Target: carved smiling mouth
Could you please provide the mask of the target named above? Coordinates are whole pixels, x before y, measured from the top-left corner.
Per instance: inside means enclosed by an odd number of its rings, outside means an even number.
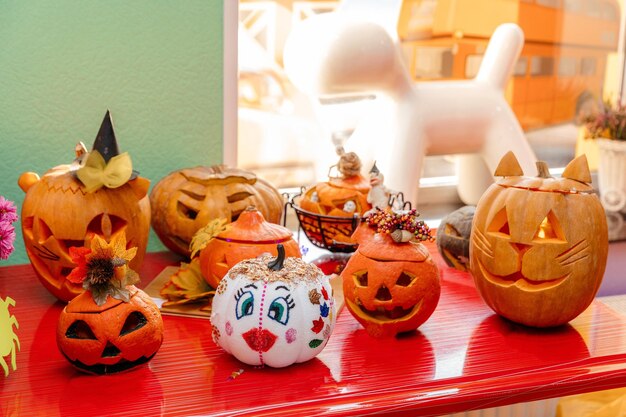
[[[419,301],[416,305],[409,309],[404,309],[399,306],[394,307],[393,309],[389,310],[381,306],[374,310],[367,309],[362,305],[351,301],[346,298],[345,301],[349,306],[351,311],[371,322],[388,323],[395,321],[408,321],[418,313],[422,305],[423,299]]]
[[[510,287],[514,286],[525,291],[536,291],[554,288],[562,284],[571,275],[569,274],[550,280],[544,280],[540,281],[527,278],[519,271],[509,275],[503,276],[494,275],[488,271],[480,261],[478,263],[483,277],[489,282],[500,287]]]

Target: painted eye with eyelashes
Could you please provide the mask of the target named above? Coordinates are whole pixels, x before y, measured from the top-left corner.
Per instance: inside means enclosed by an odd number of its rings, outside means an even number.
[[[288,294],[284,297],[278,297],[273,300],[270,305],[268,309],[268,317],[273,320],[285,325],[289,322],[289,311],[296,306],[290,294]]]
[[[252,315],[254,310],[254,296],[251,291],[246,291],[242,288],[240,288],[235,295],[236,305],[236,318],[240,319],[245,316]]]

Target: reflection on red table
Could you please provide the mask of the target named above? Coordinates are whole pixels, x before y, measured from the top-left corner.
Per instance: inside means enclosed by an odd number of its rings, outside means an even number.
[[[0,297],[12,296],[18,304],[11,311],[18,319],[21,350],[18,354],[17,371],[0,380],[0,415],[68,416],[255,415],[361,415],[369,413],[427,416],[496,406],[626,385],[626,321],[598,301],[569,325],[549,330],[534,330],[510,323],[494,315],[479,298],[468,275],[445,267],[432,245],[431,250],[442,270],[442,296],[436,311],[420,330],[397,338],[379,340],[370,338],[345,308],[339,316],[334,334],[324,351],[314,360],[282,369],[256,368],[242,364],[222,351],[210,340],[211,323],[205,319],[164,316],[165,340],[161,350],[147,366],[127,373],[111,376],[89,376],[74,370],[56,349],[55,328],[63,304],[56,301],[39,283],[29,265],[0,268]],[[144,286],[166,266],[178,262],[172,254],[148,254],[142,276]]]

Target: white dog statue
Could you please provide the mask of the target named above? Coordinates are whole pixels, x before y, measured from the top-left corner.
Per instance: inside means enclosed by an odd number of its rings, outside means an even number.
[[[525,172],[534,172],[536,158],[526,139],[519,123],[504,97],[504,89],[523,45],[523,32],[517,25],[510,23],[499,26],[493,34],[476,77],[471,80],[428,82],[415,82],[411,80],[400,53],[398,44],[382,25],[371,21],[350,19],[348,12],[337,11],[314,16],[296,25],[290,34],[284,49],[284,62],[287,75],[296,86],[316,98],[332,96],[373,94],[377,97],[387,97],[392,104],[391,118],[380,117],[367,121],[368,127],[358,125],[350,141],[351,150],[358,153],[367,168],[375,159],[381,172],[385,173],[387,183],[390,188],[404,192],[406,200],[416,204],[424,155],[478,154],[485,162],[488,169],[476,169],[475,156],[471,156],[460,164],[459,181],[459,194],[466,204],[475,204],[492,179],[491,175],[504,153],[513,151]],[[372,128],[371,123],[378,124],[378,128]]]

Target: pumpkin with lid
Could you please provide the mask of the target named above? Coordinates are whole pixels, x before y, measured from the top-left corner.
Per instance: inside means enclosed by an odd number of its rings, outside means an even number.
[[[417,329],[422,324],[432,315],[438,303],[441,290],[438,269],[427,248],[420,241],[431,239],[430,230],[424,222],[416,219],[418,215],[415,209],[400,213],[378,209],[365,218],[366,222],[361,224],[353,236],[359,243],[356,253],[352,256],[341,274],[346,305],[348,309],[359,323],[364,327],[368,334],[374,337],[387,337]]]
[[[284,248],[278,244],[278,257],[267,255],[242,261],[233,267],[219,284],[213,299],[211,319],[213,340],[227,352],[248,365],[267,365],[271,367],[283,367],[312,359],[325,347],[334,328],[336,317],[335,306],[329,279],[319,268],[296,257],[285,258]]]
[[[329,181],[317,183],[305,190],[299,201],[299,207],[310,212],[324,215],[340,217],[351,217],[355,215],[361,215],[372,208],[367,198],[371,187],[369,181],[360,172],[362,165],[358,155],[352,152],[341,154],[338,164],[330,169],[336,168],[340,175],[332,177],[329,171]]]
[[[546,164],[538,162],[538,177],[526,177],[515,157],[510,151],[502,159],[494,175],[504,177],[488,188],[478,203],[473,220],[470,243],[470,268],[478,291],[487,305],[500,315],[514,322],[535,327],[549,327],[564,324],[576,317],[589,306],[600,286],[605,269],[608,252],[608,233],[605,213],[598,197],[593,190],[586,158],[583,154],[569,163],[559,179],[551,177]]]
[[[210,167],[200,166],[174,171],[159,181],[150,193],[150,199],[152,210],[152,225],[158,237],[168,249],[184,256],[190,257],[190,243],[195,233],[211,221],[220,218],[226,219],[228,223],[236,221],[239,216],[248,206],[253,205],[262,213],[266,220],[272,223],[279,223],[283,214],[284,201],[278,190],[269,183],[258,177],[252,172],[220,165]]]
[[[360,172],[362,166],[359,156],[352,152],[346,153],[340,147],[337,151],[340,156],[339,162],[329,169],[329,181],[318,183],[305,189],[300,196],[296,196],[290,203],[296,213],[300,225],[311,243],[316,246],[335,252],[353,252],[356,248],[356,244],[351,237],[360,220],[362,215],[372,208],[369,198],[372,187],[369,180],[362,176]],[[340,173],[336,176],[330,175],[334,167]]]
[[[141,177],[132,168],[132,162],[127,152],[120,154],[110,114],[107,110],[90,153],[81,142],[76,147],[76,158],[73,163],[52,168],[41,177],[30,171],[21,175],[18,184],[26,194],[22,208],[22,233],[27,254],[38,278],[48,291],[61,300],[68,301],[82,292],[82,288],[68,280],[67,276],[75,266],[68,251],[75,247],[88,247],[96,235],[108,241],[124,232],[129,245],[136,248],[138,252],[129,265],[136,270],[140,268],[145,254],[150,226],[150,203],[148,197],[149,180]]]
[[[154,356],[161,346],[163,338],[163,325],[161,316],[158,308],[147,294],[133,285],[140,280],[137,275],[127,264],[136,255],[136,248],[126,249],[126,241],[123,234],[113,238],[110,244],[96,235],[89,248],[71,248],[70,253],[77,266],[68,277],[71,281],[81,285],[86,291],[76,297],[64,308],[59,317],[56,336],[59,349],[65,358],[80,371],[95,374],[108,374],[127,371],[147,362]]]
[[[229,269],[242,260],[256,257],[264,253],[270,253],[277,256],[276,245],[280,243],[284,246],[287,257],[301,257],[299,245],[293,238],[292,232],[285,227],[265,221],[263,214],[253,206],[249,206],[246,210],[242,212],[238,219],[225,227],[223,231],[211,238],[200,252],[200,266],[203,277],[212,288],[216,288]]]

